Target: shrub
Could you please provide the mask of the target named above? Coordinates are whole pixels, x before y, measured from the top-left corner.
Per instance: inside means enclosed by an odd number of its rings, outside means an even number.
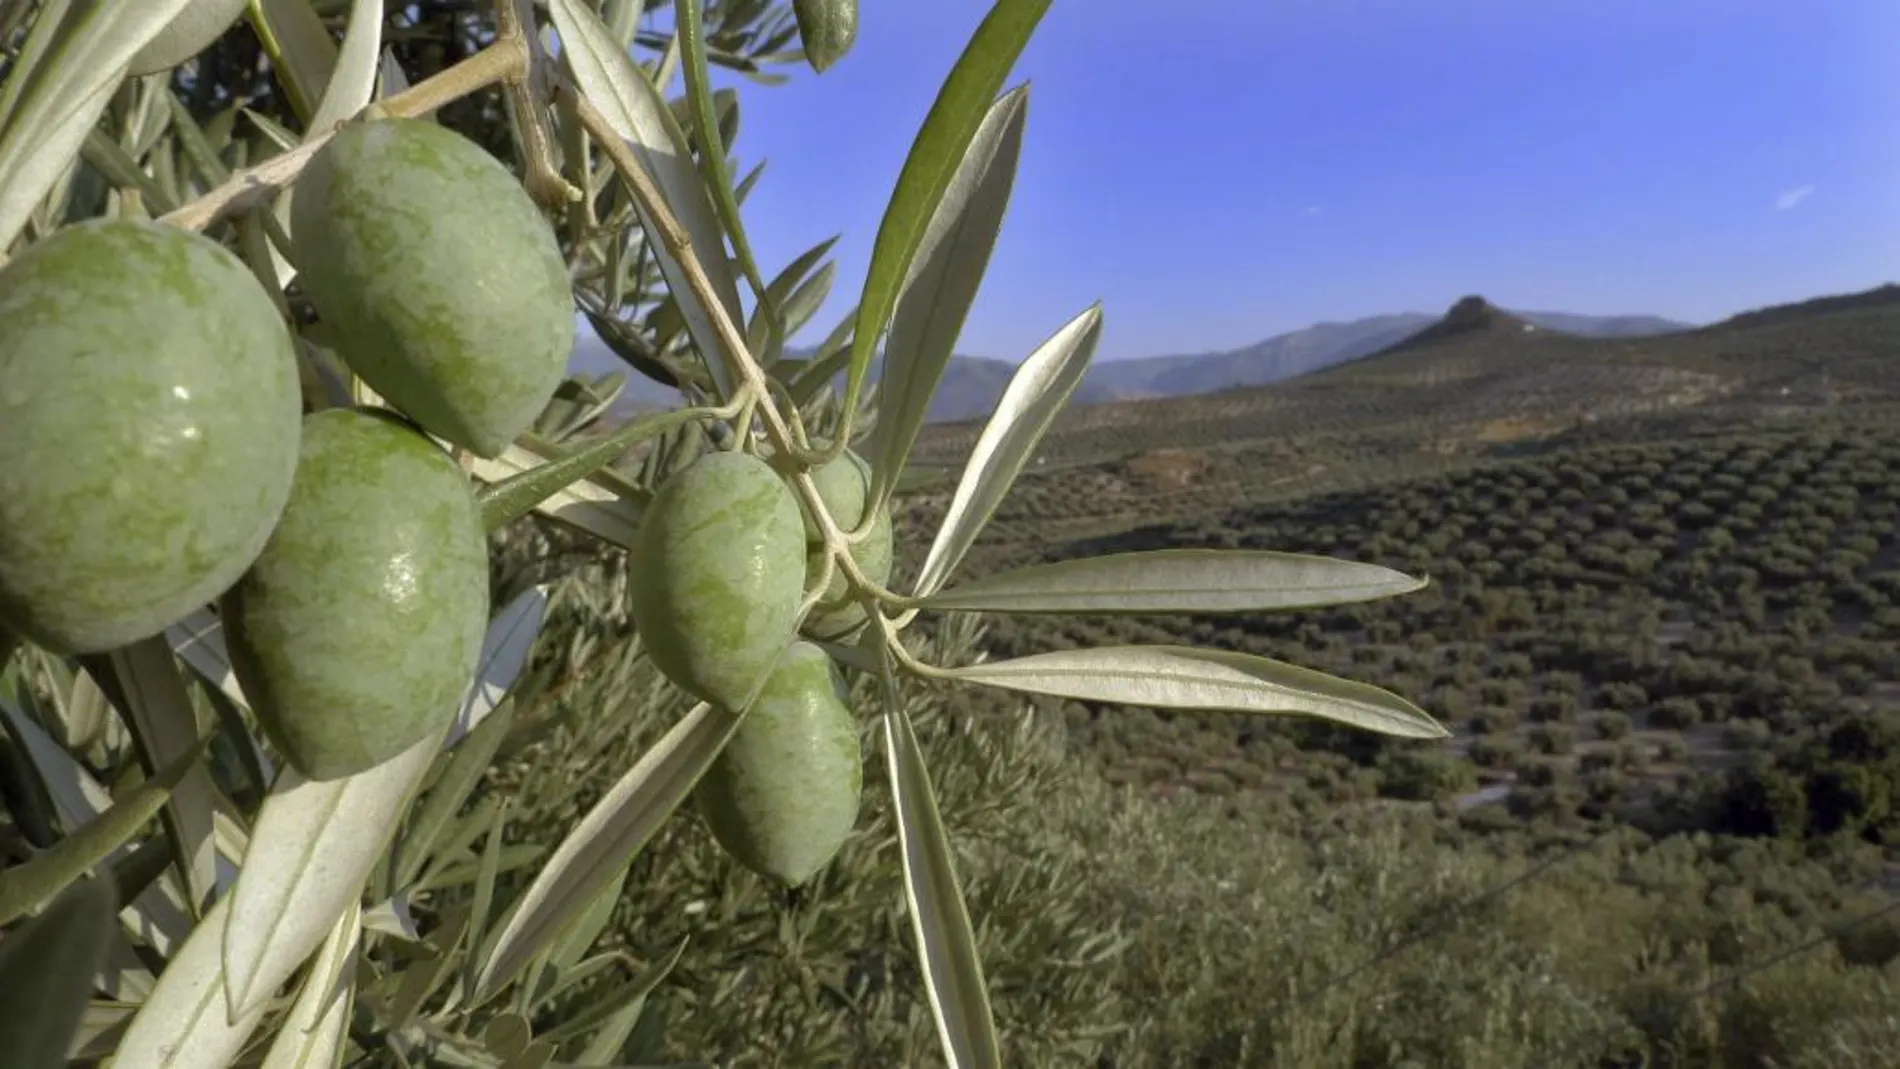
[[[1609,712],[1600,716],[1595,723],[1596,734],[1600,739],[1613,741],[1624,738],[1630,733],[1632,725],[1630,716],[1620,712]]]

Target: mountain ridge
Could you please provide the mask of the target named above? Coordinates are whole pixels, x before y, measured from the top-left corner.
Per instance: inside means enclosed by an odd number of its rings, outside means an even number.
[[[1073,397],[1071,405],[1188,396],[1276,383],[1385,351],[1432,327],[1443,317],[1409,311],[1342,320],[1325,320],[1236,348],[1105,361],[1093,366]],[[964,354],[953,355],[927,417],[932,422],[953,422],[980,417],[992,411],[1018,364],[1007,360]],[[1695,325],[1648,315],[1595,316],[1564,312],[1514,311],[1505,313],[1539,328],[1596,337],[1632,337],[1695,329]],[[678,403],[672,391],[637,375],[630,375],[627,391],[616,408],[625,413],[671,407]],[[596,373],[622,366],[602,342],[585,331],[577,340],[574,365]]]

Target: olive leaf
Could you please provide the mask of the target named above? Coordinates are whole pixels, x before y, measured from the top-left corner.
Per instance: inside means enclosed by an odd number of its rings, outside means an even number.
[[[379,79],[378,92],[380,96],[386,97],[396,95],[410,88],[410,83],[394,53],[387,47],[383,49],[379,65]]]
[[[931,217],[893,312],[879,380],[882,412],[875,425],[867,455],[873,466],[872,509],[888,502],[896,474],[901,471],[918,436],[987,269],[1011,197],[1027,116],[1027,88],[1018,86],[990,106],[959,163],[942,200]]]
[[[180,65],[202,51],[226,30],[242,15],[249,0],[189,0],[184,8],[133,60],[130,69],[131,76],[140,77],[161,72]]]
[[[74,752],[82,753],[97,741],[122,734],[122,726],[103,691],[89,673],[72,674],[71,686],[65,690],[61,707],[67,746]]]
[[[165,630],[166,639],[174,653],[205,680],[217,688],[222,695],[240,707],[249,708],[248,701],[236,679],[222,635],[220,618],[207,609],[198,609]],[[270,765],[266,762],[262,766],[268,773]]]
[[[110,1002],[95,1000],[87,1004],[81,1014],[81,1021],[66,1057],[72,1060],[59,1063],[68,1066],[76,1063],[93,1064],[112,1055],[120,1042],[126,1026],[142,1001],[142,996],[139,1002],[114,1001]]]
[[[26,862],[0,871],[0,925],[8,924],[120,852],[162,808],[176,785],[193,767],[209,740],[208,735],[96,817],[47,851]]]
[[[251,122],[273,147],[283,151],[288,151],[297,147],[303,141],[297,134],[271,117],[247,108],[242,108],[240,113]]]
[[[168,642],[161,634],[101,655],[82,657],[80,661],[125,715],[149,768],[159,768],[198,747],[200,735],[195,711]],[[213,817],[220,793],[207,768],[197,767],[186,773],[172,791],[162,813],[171,841],[175,860],[189,897],[187,902],[194,913],[208,900],[218,886],[213,838]]]
[[[60,1069],[65,1066],[91,992],[93,975],[103,967],[116,930],[117,896],[111,881],[93,878],[72,883],[40,913],[0,940],[0,1052],[4,1052],[8,1069]]]
[[[492,816],[485,831],[484,844],[474,885],[468,938],[471,945],[480,946],[485,935],[492,907],[496,881],[500,872],[509,800],[502,796],[492,808]],[[476,991],[475,977],[480,963],[476,956],[471,955],[466,959],[463,990]]]
[[[108,812],[114,804],[111,795],[90,773],[34,721],[0,693],[0,716],[4,716],[10,733],[18,740],[66,830],[74,832]],[[180,897],[168,893],[165,883],[156,884],[133,901],[127,925],[136,937],[162,955],[190,933],[193,925]],[[108,854],[104,860],[108,864],[119,862],[128,852],[124,846]]]
[[[568,452],[525,435],[494,461],[475,460],[473,476],[490,484],[477,493],[486,528],[493,532],[533,510],[623,548],[630,548],[639,524],[641,490],[607,469],[634,445],[714,414],[711,409],[689,408],[643,416],[584,446]]]
[[[950,187],[958,167],[1024,46],[1050,5],[1050,0],[998,0],[975,32],[940,89],[912,145],[880,224],[857,310],[843,406],[848,414],[858,408],[875,346],[889,320],[931,220]]]
[[[855,41],[857,30],[857,0],[793,0],[793,8],[805,56],[812,70],[820,75],[847,54]]]
[[[561,60],[572,69],[576,84],[626,142],[643,169],[652,177],[668,208],[683,227],[726,320],[734,325],[742,321],[738,289],[725,254],[725,239],[712,202],[698,178],[684,135],[653,83],[643,76],[597,15],[583,0],[549,0],[549,11],[561,39]],[[729,397],[734,387],[732,360],[723,335],[714,325],[714,310],[703,305],[672,252],[660,241],[650,245],[671,294],[679,303],[690,334],[702,353],[722,397]],[[643,227],[652,233],[657,224],[634,198]]]
[[[464,902],[446,906],[438,915],[436,924],[423,941],[434,954],[409,968],[387,1003],[385,1021],[390,1032],[408,1028],[422,1004],[440,988],[458,959],[457,948],[461,943],[468,924],[468,907]]]
[[[504,700],[523,668],[544,621],[552,583],[543,583],[525,591],[493,618],[485,634],[473,681],[444,743],[445,747],[452,747],[490,715]]]
[[[762,175],[766,166],[766,161],[761,160],[743,177],[737,183],[734,190],[735,201],[742,205]]]
[[[217,901],[167,963],[151,993],[128,1024],[116,1052],[113,1069],[223,1069],[231,1064],[261,1021],[266,1008],[263,1002],[237,1015],[227,1014],[220,954],[233,895],[226,894]]]
[[[395,887],[407,887],[414,883],[426,859],[433,855],[441,856],[440,841],[489,766],[514,721],[515,706],[509,705],[476,726],[449,755],[441,772],[413,812],[408,828],[396,845]]]
[[[949,507],[919,573],[915,589],[918,596],[930,596],[941,587],[981,531],[1040,442],[1044,432],[1083,379],[1100,336],[1101,315],[1099,303],[1079,314],[1036,350],[1017,369],[972,450]]]
[[[837,271],[836,264],[828,262],[821,266],[815,274],[798,287],[778,308],[785,336],[796,334],[816,313],[830,295]]]
[[[591,903],[595,895],[641,850],[690,793],[739,725],[740,716],[701,702],[669,730],[605,794],[565,838],[523,894],[485,952],[476,976],[477,997],[499,990]]]
[[[81,158],[116,188],[125,192],[134,192],[145,201],[148,208],[155,212],[167,212],[176,206],[176,200],[138,162],[127,149],[95,127],[87,132],[81,147]]]
[[[1381,566],[1308,555],[1269,551],[1173,549],[1115,554],[1029,566],[960,584],[920,600],[920,607],[937,610],[1025,613],[1222,613],[1283,610],[1363,602],[1415,592],[1427,582]]]
[[[178,143],[201,182],[210,185],[220,184],[229,179],[230,172],[206,133],[189,111],[189,106],[176,93],[168,89],[163,95],[172,127],[177,136]]]
[[[293,768],[284,769],[260,809],[251,832],[251,845],[233,888],[222,901],[231,903],[228,921],[222,928],[223,990],[232,1015],[243,1015],[262,1007],[288,977],[305,962],[350,903],[358,899],[368,875],[391,838],[440,746],[446,729],[439,729],[392,759],[356,775],[323,781],[309,781]]]
[[[787,387],[794,402],[802,405],[808,402],[822,390],[835,384],[838,374],[843,371],[850,357],[849,332],[854,324],[855,308],[832,332],[818,348],[808,362],[791,377]]]
[[[122,81],[131,60],[183,10],[188,0],[148,0],[137,4],[82,3],[50,6],[36,21],[0,92],[0,250],[12,244],[40,201],[67,170]]]
[[[590,949],[610,921],[624,891],[632,864],[630,860],[619,872],[605,883],[594,899],[531,964],[525,989],[531,995],[538,995],[546,988],[544,997],[552,999],[559,989],[573,982],[575,972],[583,954]]]
[[[42,783],[61,825],[70,832],[107,811],[113,803],[111,796],[76,759],[31,716],[0,690],[0,714],[7,719],[9,732],[19,741],[21,751]]]
[[[1448,737],[1450,733],[1423,711],[1399,696],[1379,688],[1281,662],[1237,652],[1160,645],[1104,647],[1044,653],[941,670],[942,677],[982,685],[1084,701],[1108,702],[1148,707],[1312,716],[1387,735],[1432,739]]]
[[[595,1028],[608,1029],[615,1018],[631,1007],[637,1007],[675,969],[690,940],[682,938],[665,957],[641,972],[637,977],[602,996],[591,1005],[578,1011],[548,1031],[543,1038],[554,1043],[561,1043],[585,1034]],[[625,1033],[621,1033],[621,1042],[625,1040]]]
[[[354,999],[355,977],[363,929],[361,903],[353,900],[334,924],[303,981],[300,990],[259,1069],[315,1069],[339,1065],[347,1045],[347,1028]]]
[[[795,334],[804,320],[794,323],[789,304],[799,295],[811,305],[800,309],[804,319],[808,319],[824,301],[821,294],[813,302],[812,272],[840,238],[834,235],[804,251],[777,274],[767,286],[748,326],[748,343],[756,353],[761,353],[775,330],[781,341]],[[821,274],[835,274],[835,265],[825,264]],[[831,284],[827,280],[819,292],[826,295]]]
[[[842,235],[835,234],[806,249],[783,268],[765,289],[771,304],[775,306],[783,305],[793,291],[801,285],[834,247]]]
[[[715,106],[715,95],[710,87],[705,44],[702,32],[702,0],[676,0],[676,26],[686,90],[686,100],[693,122],[700,132],[700,153],[696,159],[702,187],[711,193],[715,212],[731,242],[737,263],[756,293],[764,295],[767,291],[745,232],[739,206],[729,181],[726,145],[737,132],[727,133]],[[731,101],[726,110],[736,123],[738,97],[727,89],[725,98]],[[762,297],[767,315],[776,303]]]
[[[972,924],[954,868],[953,854],[934,794],[926,764],[913,731],[886,651],[879,666],[884,702],[882,725],[904,877],[904,890],[925,984],[944,1053],[952,1069],[1001,1068],[1003,1062]]]
[[[285,90],[293,112],[308,126],[338,60],[338,48],[308,0],[250,0],[250,19],[253,30],[269,58],[272,72]]]
[[[307,134],[323,132],[333,125],[357,114],[373,100],[380,63],[384,6],[381,0],[352,0],[349,18],[341,44],[334,52],[333,66],[322,82],[321,97],[309,118]]]

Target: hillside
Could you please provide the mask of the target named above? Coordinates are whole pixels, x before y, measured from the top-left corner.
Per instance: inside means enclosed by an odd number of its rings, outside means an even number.
[[[1302,456],[1342,436],[1397,457],[1440,458],[1494,445],[1586,436],[1608,421],[1641,415],[1679,419],[1780,418],[1814,406],[1852,408],[1900,401],[1900,286],[1760,310],[1704,327],[1639,337],[1586,337],[1545,327],[1476,297],[1462,299],[1434,323],[1375,353],[1274,385],[1192,397],[1121,402],[1069,410],[1053,427],[1043,453],[1054,464],[1125,456],[1148,448],[1229,449],[1266,440]],[[980,427],[975,421],[932,427],[919,443],[918,461],[952,463],[970,447]]]
[[[1094,366],[1071,402],[1076,407],[1121,400],[1191,396],[1227,389],[1269,385],[1379,352],[1434,324],[1435,316],[1407,311],[1342,322],[1322,322],[1235,349],[1107,361]],[[952,360],[930,410],[933,423],[979,418],[993,410],[1016,366],[1016,361],[957,354]],[[1561,312],[1519,312],[1508,313],[1538,327],[1595,337],[1632,337],[1691,329],[1689,325],[1651,316],[1588,316]],[[671,407],[677,400],[671,389],[632,375],[619,409],[624,413]],[[584,331],[578,340],[572,365],[595,373],[623,366],[599,339]]]

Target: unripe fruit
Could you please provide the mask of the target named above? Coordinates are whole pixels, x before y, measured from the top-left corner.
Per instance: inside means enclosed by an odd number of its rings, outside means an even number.
[[[197,234],[153,222],[99,220],[72,225],[28,247],[0,272],[0,621],[27,639],[61,654],[97,653],[149,637],[222,594],[256,558],[283,510],[297,460],[301,399],[293,339],[269,296],[239,258]]]
[[[804,583],[804,546],[797,504],[790,489],[767,463],[743,453],[721,452],[705,455],[663,482],[646,511],[630,552],[631,616],[654,665],[679,687],[700,698],[733,710],[744,709],[794,635],[794,622]]]
[[[862,522],[871,473],[868,463],[854,453],[847,451],[834,461],[812,471],[811,476],[820,498],[839,529],[848,532],[853,530]],[[816,543],[822,537],[820,528],[812,517],[805,515],[806,539]]]
[[[222,623],[233,669],[261,724],[294,767],[310,779],[331,779],[367,770],[420,742],[456,714],[477,666],[489,609],[487,547],[478,507],[464,473],[435,443],[390,413],[337,407],[306,417],[302,458],[283,518],[257,562],[222,602]]]
[[[848,641],[861,630],[869,618],[867,608],[852,596],[851,588],[841,569],[834,568],[824,594],[804,620],[801,630],[807,637],[832,642]],[[852,558],[867,578],[880,585],[888,583],[893,559],[893,538],[890,512],[886,508],[880,509],[865,539],[852,545]],[[815,575],[822,566],[823,545],[811,548],[807,565],[808,575]]]
[[[719,844],[746,868],[793,886],[804,884],[835,855],[857,821],[862,783],[861,747],[858,727],[847,704],[848,693],[839,674],[820,648],[800,641],[787,649],[731,739],[694,791],[697,806]]]
[[[375,391],[430,432],[484,457],[495,457],[532,425],[564,377],[574,341],[574,311],[566,266],[551,228],[511,172],[478,145],[430,120],[389,119],[348,124],[315,154],[292,189],[291,231],[302,287],[339,342],[338,353]]]

